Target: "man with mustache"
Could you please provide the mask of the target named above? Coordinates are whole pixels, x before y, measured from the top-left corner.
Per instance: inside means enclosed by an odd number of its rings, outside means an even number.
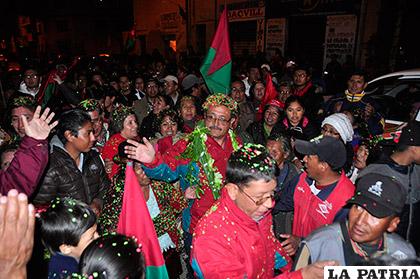
[[[210,207],[219,193],[225,175],[228,159],[235,148],[240,147],[236,137],[230,129],[238,112],[237,103],[230,97],[223,94],[215,94],[208,97],[203,106],[205,112],[204,125],[199,124],[191,134],[192,136],[178,141],[170,150],[163,154],[156,152],[150,142],[144,138],[144,144],[129,140],[128,142],[135,146],[127,146],[126,151],[130,158],[141,162],[146,166],[145,171],[150,178],[171,182],[178,179],[191,207],[183,212],[183,227],[186,236],[185,246],[189,255],[192,233],[198,221]],[[192,159],[190,155],[198,150],[197,148],[202,148],[198,158]],[[192,177],[196,182],[192,184]],[[202,141],[202,145],[196,144]]]
[[[99,213],[102,206],[102,196],[109,185],[109,181],[106,174],[104,167],[98,152],[92,149],[95,143],[95,139],[93,127],[89,114],[78,109],[73,109],[62,114],[59,120],[56,133],[63,145],[62,147],[54,146],[53,151],[50,156],[49,164],[45,176],[37,193],[33,201],[34,205],[43,207],[49,205],[50,201],[57,197],[70,197],[77,199],[90,205],[95,213]]]
[[[321,228],[313,233],[303,241],[296,263],[296,269],[301,268],[312,262],[328,259],[338,261],[341,266],[357,265],[370,258],[385,255],[398,260],[411,259],[417,258],[413,246],[398,235],[393,233],[397,228],[400,221],[400,215],[403,209],[407,196],[407,192],[403,186],[394,179],[380,174],[371,173],[364,176],[358,181],[356,194],[346,203],[351,205],[348,221],[337,223]]]

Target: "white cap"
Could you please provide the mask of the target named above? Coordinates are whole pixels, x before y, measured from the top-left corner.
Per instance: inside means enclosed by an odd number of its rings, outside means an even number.
[[[266,68],[267,71],[271,71],[271,69],[269,65],[267,64],[262,64],[260,68],[262,68],[260,69]]]
[[[172,81],[176,83],[177,85],[178,83],[178,78],[172,75],[167,75],[163,80],[167,82]]]

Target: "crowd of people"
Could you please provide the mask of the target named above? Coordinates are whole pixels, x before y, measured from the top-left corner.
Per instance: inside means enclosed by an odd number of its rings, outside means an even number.
[[[415,260],[420,250],[420,125],[418,119],[418,96],[404,99],[413,110],[404,125],[390,132],[385,124],[385,111],[365,91],[368,79],[366,72],[353,69],[348,76],[345,90],[327,96],[319,83],[312,79],[312,69],[304,64],[286,64],[275,57],[269,62],[249,58],[234,64],[230,94],[211,92],[194,66],[157,59],[128,64],[84,63],[77,59],[70,65],[58,64],[49,70],[26,64],[19,79],[2,80],[5,105],[0,131],[0,193],[0,278],[72,278],[144,278],[147,264],[142,253],[142,244],[129,236],[118,234],[118,224],[123,211],[127,162],[131,162],[154,226],[169,278],[323,278],[323,267],[329,265],[362,265],[367,261],[385,256],[398,260]],[[135,216],[137,222],[143,222],[143,216]]]

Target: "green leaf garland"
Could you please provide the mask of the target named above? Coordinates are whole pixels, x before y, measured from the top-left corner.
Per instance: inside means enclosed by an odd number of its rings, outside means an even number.
[[[185,151],[180,156],[181,158],[190,160],[186,176],[186,180],[190,183],[191,186],[196,185],[195,187],[197,198],[199,198],[205,193],[202,187],[207,185],[211,190],[215,200],[220,197],[220,191],[223,186],[223,177],[214,164],[214,160],[208,152],[206,144],[207,138],[209,131],[205,126],[203,121],[199,121],[194,131],[187,135],[187,140],[189,143]],[[231,138],[232,145],[234,152],[239,148],[239,144],[233,131],[229,130],[229,134]],[[193,175],[194,169],[193,162],[198,162],[201,166],[201,170],[204,172],[204,176],[201,172],[198,177]],[[201,180],[202,184],[201,186],[199,177],[204,178]]]

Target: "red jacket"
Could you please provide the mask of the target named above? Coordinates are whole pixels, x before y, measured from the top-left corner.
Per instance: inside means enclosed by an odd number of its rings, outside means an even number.
[[[272,217],[270,212],[261,220],[257,222],[252,219],[240,209],[236,205],[229,196],[226,189],[223,189],[221,198],[212,206],[198,223],[193,236],[193,242],[191,256],[191,263],[197,277],[202,278],[258,278],[265,279],[274,277],[274,266],[284,272],[278,278],[301,278],[301,271],[293,272],[289,272],[291,268],[291,259],[284,251],[279,241],[275,238],[272,228]]]
[[[173,172],[177,172],[180,166],[188,164],[189,160],[178,158],[187,147],[188,143],[185,139],[182,139],[177,142],[164,154],[157,153],[154,162],[144,165],[148,168],[154,168],[161,167],[166,164]],[[214,160],[214,166],[217,167],[224,180],[226,171],[227,163],[228,159],[233,151],[232,143],[230,137],[227,136],[224,149],[209,135],[207,138],[206,144],[208,152]],[[191,209],[191,222],[189,226],[189,231],[192,232],[196,224],[199,220],[215,201],[211,189],[207,186],[203,186],[204,193],[199,199],[195,199]],[[204,179],[204,173],[201,169],[200,174],[200,179]],[[153,175],[149,177],[156,179],[160,179],[158,177]],[[176,174],[180,176],[185,174]]]
[[[14,189],[29,196],[33,193],[37,186],[48,162],[48,144],[47,140],[39,140],[26,136],[23,139],[16,153],[14,158],[6,171],[0,171],[0,191],[2,195],[6,195],[9,190]]]
[[[346,203],[354,194],[355,187],[351,181],[345,176],[344,172],[342,172],[341,176],[335,187],[326,200],[322,200],[312,193],[310,187],[306,181],[307,174],[304,171],[300,176],[299,180],[294,192],[294,207],[293,230],[293,235],[301,237],[305,237],[318,228],[325,225],[332,224],[335,216],[342,208]]]

